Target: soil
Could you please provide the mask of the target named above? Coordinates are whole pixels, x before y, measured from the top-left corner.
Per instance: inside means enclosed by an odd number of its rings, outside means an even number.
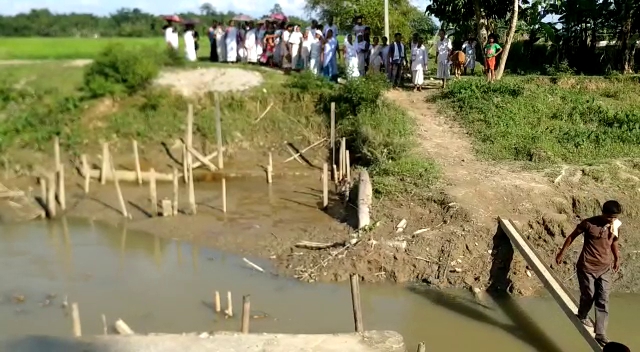
[[[361,232],[355,245],[343,246],[345,242],[354,239],[356,214],[353,193],[347,201],[340,192],[331,192],[330,206],[324,211],[319,209],[321,166],[326,158],[326,150],[317,147],[305,153],[312,165],[283,161],[289,157],[286,150],[274,150],[274,190],[295,199],[280,200],[281,210],[269,215],[262,213],[263,203],[274,205],[271,195],[259,193],[268,187],[256,189],[249,184],[264,184],[266,154],[230,147],[225,156],[225,173],[200,171],[196,174],[198,210],[197,215],[187,215],[186,192],[180,194],[182,214],[176,217],[149,217],[148,187],[122,184],[134,220],[123,221],[112,182],[103,186],[93,182],[88,196],[82,190],[83,179],[71,171],[73,163],[68,164],[67,180],[68,215],[94,219],[113,224],[125,223],[128,229],[143,231],[167,237],[184,239],[229,252],[272,260],[278,273],[310,281],[343,281],[355,272],[368,282],[393,281],[397,282],[420,281],[441,287],[463,287],[477,289],[499,288],[523,295],[538,293],[542,285],[521,257],[513,252],[498,229],[497,217],[511,218],[547,263],[551,264],[557,250],[579,220],[599,213],[600,204],[607,199],[617,198],[625,207],[621,232],[622,268],[615,276],[615,290],[636,292],[640,290],[640,261],[635,259],[640,253],[640,238],[635,234],[640,227],[640,213],[635,205],[639,189],[640,172],[635,164],[623,161],[616,163],[612,172],[591,167],[566,167],[561,170],[526,170],[516,163],[499,163],[478,159],[468,134],[426,99],[431,94],[392,90],[386,96],[416,118],[419,128],[420,151],[441,165],[443,177],[442,183],[423,199],[374,199],[371,217],[377,224]],[[152,167],[159,172],[168,173],[175,167],[180,169],[180,150],[175,143],[169,152],[160,146],[143,146],[142,170]],[[223,177],[244,179],[244,194],[239,194],[226,215],[220,210],[219,181]],[[576,287],[574,264],[582,244],[575,242],[563,265],[550,267],[571,287]],[[226,85],[206,83],[204,72],[195,71],[194,77],[166,80],[192,86],[177,88],[185,94]],[[129,152],[113,152],[117,168],[133,170],[133,160]],[[38,189],[33,177],[8,179],[5,184],[23,189]],[[295,247],[301,241],[336,244],[333,248],[317,250]],[[171,195],[171,185],[158,185],[158,194]],[[45,156],[40,164],[51,169],[51,156]],[[395,227],[405,218],[407,225],[401,232]],[[90,156],[97,168],[98,151]],[[167,154],[178,155],[176,160]]]
[[[214,91],[226,92],[229,91],[240,91],[260,85],[263,81],[262,75],[258,72],[234,68],[199,68],[194,70],[171,70],[162,72],[156,80],[156,84],[161,85],[169,86],[175,91],[186,96],[191,96]]]

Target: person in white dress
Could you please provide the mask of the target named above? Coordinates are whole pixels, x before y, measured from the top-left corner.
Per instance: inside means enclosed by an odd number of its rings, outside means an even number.
[[[315,29],[312,34],[310,29],[306,29],[303,35],[302,42],[302,46],[300,54],[300,59],[302,62],[302,69],[309,69],[309,65],[310,55],[311,46],[315,38]]]
[[[187,60],[193,62],[197,61],[197,56],[195,47],[194,28],[194,24],[186,24],[185,28],[185,32],[183,36],[184,41],[185,45],[185,52]]]
[[[298,61],[300,57],[303,41],[303,35],[299,26],[296,25],[291,33],[289,37],[290,50],[291,58],[291,67],[296,70],[298,66]]]
[[[173,49],[176,50],[178,49],[177,46],[174,46],[173,39],[173,34],[175,30],[173,26],[171,21],[167,21],[167,24],[163,27],[164,35],[164,39],[167,46],[168,47]]]
[[[469,39],[462,44],[462,50],[465,54],[465,59],[464,74],[467,75],[467,69],[471,70],[471,75],[475,74],[474,73],[476,62],[476,49],[477,43],[473,37],[469,37]]]
[[[357,45],[353,41],[353,34],[348,34],[344,42],[344,53],[345,61],[347,68],[347,73],[348,77],[353,78],[360,77],[359,65],[358,54],[358,49]]]
[[[257,29],[254,27],[253,22],[249,22],[247,28],[244,38],[244,46],[246,50],[247,58],[247,63],[258,63],[257,33]]]
[[[412,81],[414,85],[414,91],[421,91],[424,80],[424,70],[427,70],[428,55],[422,38],[419,38],[417,42],[413,47],[411,55],[411,59]]]
[[[445,37],[445,32],[441,29],[438,34],[439,34],[439,39],[436,44],[436,48],[437,72],[436,77],[442,81],[443,88],[446,87],[446,80],[450,78],[450,65],[449,58],[451,54],[452,49],[452,45],[450,40]]]
[[[260,27],[257,31],[256,38],[256,49],[257,57],[259,58],[262,56],[264,48],[264,41],[266,33],[267,27],[266,21],[260,23],[260,21],[257,23],[261,26]]]
[[[322,39],[323,41],[322,33],[319,29],[314,32],[314,37],[315,37],[310,46],[309,65],[309,69],[313,74],[318,75],[321,73],[322,53],[323,46]]]
[[[334,39],[337,38],[338,34],[338,30],[337,26],[333,23],[333,17],[329,17],[327,21],[327,24],[324,25],[323,30],[323,36],[324,38],[328,38],[328,31],[332,29],[332,36]]]
[[[388,74],[389,70],[390,70],[388,66],[389,56],[389,50],[388,39],[385,35],[382,38],[381,50],[382,60],[383,60],[382,64],[382,68],[384,68],[384,72]]]
[[[238,29],[237,29],[234,21],[230,20],[227,28],[225,32],[226,56],[226,61],[229,63],[233,63],[237,62],[238,56],[238,45],[237,41],[238,33]]]
[[[369,69],[367,74],[375,74],[380,73],[381,67],[383,60],[382,51],[382,47],[379,42],[379,37],[373,37],[373,41],[372,45],[370,49],[369,64]]]
[[[225,31],[222,24],[223,23],[218,23],[215,29],[214,33],[216,40],[216,47],[218,59],[219,62],[225,62],[226,60],[226,54]]]

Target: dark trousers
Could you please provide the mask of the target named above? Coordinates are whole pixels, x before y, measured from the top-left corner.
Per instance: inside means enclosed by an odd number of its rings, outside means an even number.
[[[595,305],[595,334],[606,334],[606,328],[608,319],[609,294],[611,289],[612,275],[610,269],[601,274],[597,275],[587,272],[580,268],[577,268],[577,275],[580,291],[580,304],[578,310],[578,318],[585,319],[593,306]]]
[[[217,52],[217,42],[215,39],[210,41],[211,44],[210,49],[210,53],[209,60],[212,62],[218,62],[219,60]]]
[[[403,63],[402,61],[399,62],[392,62],[391,65],[391,69],[389,73],[388,72],[388,76],[392,83],[395,88],[401,84]]]

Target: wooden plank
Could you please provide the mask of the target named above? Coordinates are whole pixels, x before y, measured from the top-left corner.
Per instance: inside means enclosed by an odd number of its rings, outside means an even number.
[[[594,334],[593,329],[585,327],[576,316],[578,308],[575,300],[554,276],[551,271],[535,252],[524,238],[520,234],[511,221],[499,218],[499,225],[530,266],[557,303],[586,341],[594,352],[601,352],[602,348],[594,338]]]

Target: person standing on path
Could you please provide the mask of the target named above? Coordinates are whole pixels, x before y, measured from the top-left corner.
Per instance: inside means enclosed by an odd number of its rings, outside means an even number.
[[[394,37],[395,41],[390,45],[389,49],[388,60],[389,60],[388,65],[389,69],[388,78],[393,83],[393,88],[397,88],[401,85],[403,65],[407,65],[407,60],[406,56],[405,47],[402,41],[402,37],[401,33],[396,33]]]
[[[209,61],[212,62],[218,62],[219,58],[218,57],[217,43],[216,30],[218,25],[217,21],[213,21],[211,27],[209,27],[207,33],[210,44],[210,50]]]
[[[572,233],[568,236],[556,257],[556,264],[562,265],[564,254],[575,239],[580,235],[584,235],[584,244],[576,265],[577,275],[580,291],[580,302],[577,316],[586,327],[594,327],[588,317],[589,312],[595,302],[595,339],[602,346],[606,345],[609,341],[606,335],[606,329],[608,318],[609,297],[612,281],[612,271],[617,272],[620,267],[620,256],[618,244],[619,234],[619,228],[622,223],[618,218],[622,210],[621,204],[614,200],[609,200],[602,205],[602,215],[591,217],[581,222]]]
[[[450,77],[450,65],[449,58],[451,54],[452,48],[452,44],[450,40],[446,38],[444,30],[440,30],[438,34],[440,38],[436,44],[436,48],[437,54],[436,53],[437,69],[437,78],[442,80],[442,87],[445,88],[446,86],[446,82]]]
[[[485,46],[484,50],[485,58],[485,69],[487,76],[487,81],[491,82],[495,81],[495,71],[496,57],[503,51],[500,45],[496,43],[496,36],[492,33],[488,38],[488,42]]]
[[[423,44],[423,39],[418,37],[418,40],[413,47],[411,55],[411,59],[412,81],[414,85],[414,91],[421,91],[424,80],[424,72],[427,68],[428,56],[426,49]]]

